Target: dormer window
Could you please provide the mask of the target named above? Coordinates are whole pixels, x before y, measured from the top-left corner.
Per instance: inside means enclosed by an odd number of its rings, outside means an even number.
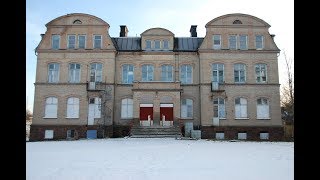
[[[235,20],[234,22],[233,20],[233,24],[241,24],[243,23],[239,20]]]

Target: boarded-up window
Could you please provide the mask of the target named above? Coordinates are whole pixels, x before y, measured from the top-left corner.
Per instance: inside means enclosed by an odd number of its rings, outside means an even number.
[[[48,97],[47,99],[46,97],[45,112],[45,118],[57,118],[57,108],[58,102],[57,98],[53,97]]]
[[[67,118],[79,118],[79,98],[70,97],[72,98],[68,98],[67,103]]]
[[[181,101],[181,118],[192,118],[193,116],[193,100],[191,99],[184,99],[182,100]]]
[[[257,100],[257,119],[268,119],[270,118],[269,113],[269,103],[267,99],[265,98],[260,98],[258,99]]]
[[[121,118],[132,118],[133,116],[133,100],[131,99],[123,99],[121,105]]]
[[[235,118],[247,118],[247,100],[243,98],[236,98],[235,101]]]
[[[53,139],[53,135],[54,131],[52,130],[45,130],[45,139]]]

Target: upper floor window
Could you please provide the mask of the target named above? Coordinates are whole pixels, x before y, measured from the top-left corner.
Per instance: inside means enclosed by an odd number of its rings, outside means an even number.
[[[214,98],[213,102],[214,106],[214,117],[225,118],[226,118],[225,107],[225,100],[222,98]]]
[[[154,43],[154,49],[159,50],[160,48],[160,44],[161,46],[160,40],[155,40]]]
[[[167,40],[163,40],[163,49],[169,49],[169,41]]]
[[[102,64],[100,63],[93,63],[91,64],[90,73],[90,82],[102,82]]]
[[[221,49],[221,35],[213,35],[213,49]]]
[[[181,118],[192,118],[193,116],[193,100],[191,99],[182,99],[181,102]]]
[[[229,49],[235,50],[236,48],[237,50],[237,35],[229,35]]]
[[[181,65],[180,70],[180,80],[182,84],[191,84],[192,82],[192,65]]]
[[[68,47],[67,45],[68,49],[75,49],[76,40],[76,36],[74,35],[68,35]]]
[[[101,49],[102,45],[102,36],[100,35],[94,35],[94,48],[97,49]]]
[[[151,49],[151,40],[146,40],[146,49]]]
[[[46,97],[45,112],[45,118],[57,118],[57,113],[58,99],[55,97],[48,97],[47,99]]]
[[[71,63],[70,65],[69,63],[69,82],[74,83],[79,83],[80,81],[80,64],[75,63]]]
[[[212,81],[215,82],[223,83],[224,81],[224,64],[214,63],[216,64],[212,64],[212,75],[213,73]]]
[[[167,81],[172,82],[173,80],[173,66],[171,65],[162,65],[161,68],[161,81]]]
[[[48,82],[51,83],[57,83],[59,80],[59,64],[57,63],[52,63],[48,64]]]
[[[153,65],[143,65],[142,68],[142,81],[153,81],[153,75],[154,69]]]
[[[78,35],[78,48],[81,49],[85,49],[86,47],[86,35]]]
[[[79,118],[79,98],[71,97],[69,99],[68,97],[67,104],[67,118]]]
[[[133,100],[131,99],[122,99],[121,106],[121,118],[133,118]]]
[[[256,64],[255,66],[256,82],[261,83],[266,82],[267,80],[267,65],[265,64]]]
[[[134,79],[134,66],[129,64],[125,64],[123,65],[122,66],[122,83],[128,84],[132,84],[132,83]]]
[[[52,49],[59,49],[60,47],[60,35],[52,35]]]
[[[241,50],[245,50],[248,49],[247,44],[247,35],[240,35],[239,38],[240,43],[238,44],[240,44],[240,48]]]
[[[245,83],[246,79],[246,69],[245,64],[235,64],[234,67],[234,79],[235,83]]]
[[[235,118],[247,118],[247,100],[244,98],[236,98],[235,101]]]
[[[264,39],[263,35],[256,35],[255,37],[255,41],[256,49],[259,50],[263,49],[264,47]]]
[[[260,98],[258,99],[257,100],[257,119],[268,119],[270,118],[269,113],[269,104],[268,99],[264,98]]]

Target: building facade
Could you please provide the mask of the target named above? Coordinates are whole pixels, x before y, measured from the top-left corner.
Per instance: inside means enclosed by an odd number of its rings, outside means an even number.
[[[120,25],[120,37],[110,37],[108,31],[110,27],[108,23],[97,17],[88,14],[74,13],[59,17],[46,24],[47,29],[36,49],[37,61],[33,117],[31,128],[30,140],[58,139],[75,138],[118,137],[130,135],[130,129],[134,126],[177,126],[182,127],[187,123],[192,123],[194,129],[201,130],[201,138],[260,140],[258,139],[279,140],[283,139],[283,128],[281,119],[278,68],[277,58],[280,51],[268,30],[270,25],[264,21],[254,16],[243,14],[228,14],[215,18],[206,24],[206,37],[197,37],[196,25],[192,25],[190,29],[191,37],[175,37],[171,31],[161,28],[152,28],[143,32],[140,37],[128,37],[128,27]]]

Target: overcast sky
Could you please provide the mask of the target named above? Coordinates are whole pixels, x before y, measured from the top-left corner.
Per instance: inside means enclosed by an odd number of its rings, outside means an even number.
[[[278,58],[279,62],[279,69],[280,83],[284,84],[286,80],[283,51],[285,51],[288,58],[294,59],[294,0],[157,0],[159,1],[151,0],[83,0],[26,0],[26,93],[27,109],[33,111],[34,91],[34,87],[37,57],[36,57],[34,50],[41,40],[40,34],[45,33],[46,29],[45,24],[57,17],[72,13],[84,13],[96,16],[107,22],[110,26],[109,33],[111,37],[118,37],[120,29],[119,25],[127,25],[129,31],[128,36],[139,36],[144,31],[153,27],[160,27],[168,29],[175,34],[175,37],[190,37],[189,29],[191,25],[197,25],[198,37],[205,37],[205,24],[211,20],[222,15],[233,13],[241,13],[255,16],[265,21],[272,26],[269,29],[270,34],[275,34],[275,41],[278,47],[282,50]]]

